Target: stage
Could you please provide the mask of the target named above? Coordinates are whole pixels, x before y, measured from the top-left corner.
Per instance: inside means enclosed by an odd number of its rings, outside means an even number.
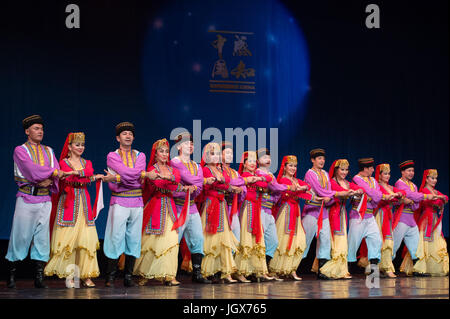
[[[208,285],[192,283],[189,277],[185,276],[180,277],[181,285],[176,287],[166,287],[155,281],[149,281],[146,286],[125,288],[121,278],[116,279],[115,288],[105,288],[103,278],[95,279],[96,288],[65,288],[65,280],[47,279],[46,283],[50,289],[34,289],[32,280],[18,280],[16,289],[7,289],[4,280],[0,284],[0,299],[152,299],[233,299],[238,300],[261,299],[449,299],[449,277],[431,277],[421,278],[400,276],[394,279],[386,278],[380,278],[379,287],[370,289],[366,287],[364,275],[357,274],[350,280],[318,280],[312,275],[302,275],[303,280],[299,282],[291,281],[276,282],[221,284]]]

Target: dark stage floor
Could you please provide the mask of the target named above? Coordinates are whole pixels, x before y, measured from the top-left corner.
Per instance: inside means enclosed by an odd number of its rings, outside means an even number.
[[[303,275],[303,281],[297,282],[291,281],[277,282],[222,284],[211,285],[193,284],[188,277],[181,277],[181,285],[177,287],[166,287],[155,281],[149,281],[145,287],[124,288],[122,279],[117,278],[115,288],[105,288],[103,279],[93,280],[97,284],[96,288],[87,288],[71,289],[65,288],[65,280],[46,279],[49,289],[34,289],[32,280],[19,280],[16,289],[8,289],[4,281],[0,282],[0,299],[334,299],[338,298],[361,299],[395,298],[404,299],[449,299],[449,277],[430,277],[426,278],[406,277],[402,276],[394,279],[381,278],[379,282],[380,288],[367,288],[365,282],[365,276],[356,274],[352,280],[341,280],[319,281],[312,275]]]

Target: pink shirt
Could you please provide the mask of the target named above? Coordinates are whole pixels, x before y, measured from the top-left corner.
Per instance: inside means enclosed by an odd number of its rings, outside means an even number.
[[[60,169],[59,164],[55,157],[53,150],[48,146],[32,144],[28,142],[15,148],[13,156],[15,181],[19,187],[28,186],[36,187],[38,183],[49,178],[54,182],[47,188],[52,193],[58,193],[58,178],[53,176],[55,171]],[[19,190],[16,197],[22,197],[26,203],[34,204],[46,202],[51,200],[50,195],[35,196],[24,193]]]
[[[328,207],[334,203],[334,198],[336,191],[331,190],[331,185],[328,173],[322,169],[320,177],[321,181],[319,181],[319,176],[317,172],[310,168],[305,175],[304,181],[311,186],[311,190],[316,196],[321,197],[326,197],[333,198],[328,203],[324,205],[323,214],[323,219],[328,219]],[[320,203],[318,204],[319,206],[311,205],[307,202],[304,207],[302,214],[302,216],[311,215],[318,218],[320,212]]]
[[[113,171],[112,173],[120,176],[120,182],[108,183],[110,190],[115,193],[127,192],[135,190],[142,190],[141,178],[143,173],[145,173],[146,157],[144,153],[133,150],[134,156],[129,152],[123,152],[124,159],[123,160],[117,151],[111,152],[107,155],[107,167]],[[121,197],[112,195],[111,198],[110,205],[118,204],[124,207],[144,207],[143,202],[142,195],[138,196]]]
[[[203,186],[203,180],[204,180],[202,168],[196,162],[192,161],[188,163],[184,163],[177,157],[176,157],[170,161],[170,165],[178,170],[180,174],[181,179],[181,183],[183,186],[188,185],[193,185],[198,188],[190,195],[191,202],[201,193]],[[173,192],[173,198],[180,198],[184,200],[187,192]],[[194,202],[189,208],[189,213],[191,214],[198,213],[197,205]],[[177,210],[180,211],[183,207],[177,204]]]
[[[416,185],[412,182],[408,182],[408,184],[400,178],[395,184],[395,187],[406,192],[406,198],[407,198],[413,201],[413,204],[405,205],[399,221],[411,227],[417,226],[415,221],[413,212],[419,208],[420,201],[424,200],[424,194],[419,192]]]

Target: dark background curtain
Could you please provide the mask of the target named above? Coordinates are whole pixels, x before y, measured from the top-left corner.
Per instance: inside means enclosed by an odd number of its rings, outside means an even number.
[[[81,130],[87,134],[85,158],[92,160],[96,172],[101,173],[106,166],[106,155],[117,148],[114,126],[121,121],[132,121],[137,129],[134,148],[146,153],[148,161],[153,141],[168,136],[177,125],[191,129],[193,120],[201,118],[203,127],[232,127],[279,128],[278,166],[283,155],[294,154],[299,158],[298,177],[302,178],[309,167],[309,151],[317,146],[327,150],[326,170],[335,158],[347,158],[350,163],[350,175],[357,174],[357,158],[374,156],[376,163],[391,163],[391,185],[401,176],[397,164],[410,158],[416,162],[415,182],[419,187],[424,169],[437,168],[439,175],[437,189],[449,195],[448,148],[448,1],[377,1],[381,11],[381,29],[371,31],[365,27],[365,8],[369,1],[240,1],[240,7],[215,1],[99,1],[1,1],[0,6],[0,102],[1,106],[0,129],[3,140],[1,144],[0,239],[9,239],[17,188],[13,181],[13,148],[26,140],[20,123],[27,115],[40,114],[46,119],[44,143],[53,147],[58,157],[68,132]],[[164,60],[155,60],[163,66],[173,63],[177,66],[191,63],[183,49],[172,57],[167,54],[170,44],[153,48],[143,57],[152,24],[159,15],[176,15],[191,10],[194,18],[205,19],[211,14],[229,29],[253,30],[257,36],[268,34],[269,42],[273,40],[268,32],[273,28],[289,37],[294,30],[283,26],[287,23],[295,23],[304,38],[308,62],[302,69],[307,76],[307,90],[298,101],[290,97],[299,92],[292,82],[303,80],[298,73],[279,72],[275,70],[289,70],[289,64],[271,55],[268,46],[253,42],[255,65],[267,64],[272,73],[257,69],[256,95],[234,94],[212,95],[208,91],[211,61],[199,60],[206,66],[193,81],[179,79],[190,79],[182,67],[177,74],[161,74],[157,84],[143,74],[144,58],[164,56]],[[181,110],[170,103],[164,106],[165,83],[171,86],[171,98],[179,99],[181,105],[186,94],[202,86],[189,102],[198,102],[194,108]],[[65,6],[73,2],[81,8],[81,30],[68,30],[65,26]],[[171,27],[171,32],[178,35],[177,42],[197,37],[179,20],[179,24]],[[103,239],[110,191],[105,187],[105,207],[96,223],[99,237]],[[286,61],[296,60],[293,43],[281,43],[285,37],[279,37],[278,42],[290,55]],[[160,85],[161,96],[147,97],[152,85]],[[442,224],[444,235],[448,237],[448,207]],[[204,46],[210,47],[210,33],[204,32]],[[236,103],[252,105],[249,109],[236,107]],[[222,9],[237,15],[221,16]],[[203,5],[217,10],[197,9]],[[186,50],[194,50],[197,45],[191,44]],[[294,101],[299,105],[284,109]],[[251,15],[258,11],[260,19]]]

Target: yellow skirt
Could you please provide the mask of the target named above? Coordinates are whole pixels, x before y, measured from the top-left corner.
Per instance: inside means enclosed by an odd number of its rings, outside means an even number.
[[[221,272],[221,278],[225,278],[237,271],[236,264],[233,257],[233,251],[236,251],[239,243],[230,228],[226,212],[227,209],[226,202],[221,202],[221,214],[220,218],[223,219],[224,229],[222,232],[217,232],[214,234],[207,233],[205,230],[206,224],[206,217],[207,215],[206,210],[208,206],[204,205],[203,211],[201,219],[203,228],[204,242],[203,251],[204,249],[204,256],[202,260],[201,272],[204,277],[208,277],[213,275],[218,272]]]
[[[296,233],[294,234],[291,246],[289,250],[287,248],[290,235],[286,234],[285,230],[289,224],[289,205],[287,204],[282,206],[278,215],[276,222],[276,226],[279,245],[278,246],[273,257],[270,262],[269,267],[271,273],[275,273],[279,275],[288,275],[297,270],[298,267],[302,259],[306,246],[306,237],[302,225],[300,216],[297,218]]]
[[[351,275],[348,271],[347,254],[348,256],[347,228],[346,230],[346,212],[347,211],[343,210],[340,216],[340,220],[343,230],[341,234],[334,234],[331,238],[331,259],[324,264],[320,269],[321,273],[325,275],[330,278],[336,279],[343,278]],[[319,259],[315,258],[311,271],[318,273],[318,260]]]
[[[385,238],[382,245],[381,252],[381,259],[379,265],[379,270],[385,272],[395,272],[395,268],[392,261],[393,253],[393,248],[394,244],[392,238]],[[379,228],[381,238],[383,238],[382,229],[382,210],[379,210],[375,218]],[[392,230],[391,233],[392,235]]]
[[[178,234],[176,230],[172,230],[173,223],[168,212],[164,215],[166,219],[164,233],[160,235],[149,234],[143,233],[141,243],[141,255],[136,261],[134,268],[134,274],[149,279],[154,279],[162,281],[170,281],[176,278],[178,263],[178,251],[179,247],[178,240]]]
[[[441,234],[441,225],[432,233],[432,241],[424,240],[424,230],[419,232],[420,236],[418,249],[416,255],[419,260],[417,262],[414,267],[409,251],[405,256],[401,265],[400,270],[410,276],[414,272],[431,274],[433,276],[447,276],[449,273],[449,258],[447,250],[447,245],[445,240]]]
[[[76,222],[74,227],[63,227],[58,225],[55,220],[51,241],[51,252],[50,259],[44,270],[45,276],[51,276],[56,275],[60,278],[66,278],[73,274],[72,267],[68,267],[74,264],[78,266],[80,271],[79,276],[81,279],[94,278],[100,275],[97,258],[97,251],[100,246],[97,233],[95,226],[87,226],[85,214],[83,210],[83,205],[79,205],[79,209],[77,213]]]
[[[345,234],[339,235],[335,234],[331,242],[331,259],[324,264],[320,269],[321,273],[330,278],[336,279],[345,277],[350,275],[348,271],[347,255],[348,251],[347,240],[347,235],[345,231]]]
[[[235,260],[237,269],[237,273],[244,276],[255,275],[259,277],[267,273],[268,271],[265,256],[265,245],[263,236],[257,245],[255,236],[247,230],[249,207],[249,201],[243,201],[241,213],[241,222],[240,243],[235,255]],[[261,232],[263,235],[262,223],[261,225]]]

